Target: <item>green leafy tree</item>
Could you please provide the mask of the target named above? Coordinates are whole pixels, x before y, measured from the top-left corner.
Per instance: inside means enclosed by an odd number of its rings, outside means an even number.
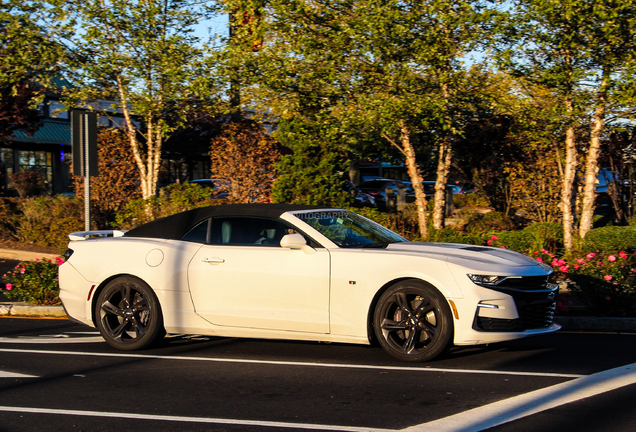
[[[330,135],[333,131],[333,127],[330,123],[330,118],[313,117],[310,122],[308,118],[300,119],[286,119],[281,121],[275,135],[283,147],[291,149],[291,154],[282,155],[278,168],[279,173],[273,189],[272,197],[274,202],[287,202],[301,204],[327,205],[337,207],[351,205],[351,197],[343,191],[343,177],[341,173],[345,170],[347,159],[342,153],[342,148],[337,138]]]
[[[414,145],[415,136],[426,131],[429,137],[439,137],[436,142],[439,164],[437,174],[440,191],[445,188],[452,152],[452,139],[460,130],[455,113],[462,99],[467,76],[460,61],[478,38],[484,17],[480,12],[481,4],[472,1],[380,2],[363,0],[355,1],[268,1],[262,15],[266,17],[258,29],[263,35],[262,49],[255,53],[244,48],[250,44],[237,44],[228,56],[229,64],[236,68],[239,64],[242,101],[258,102],[281,118],[295,117],[310,118],[316,112],[339,119],[333,125],[363,124],[384,139],[375,142],[385,147],[393,147],[402,155],[415,190],[421,236],[427,238],[428,226],[421,171],[418,164],[418,151]],[[343,150],[360,155],[358,144],[364,148],[370,141],[356,139],[351,130],[342,129],[331,131],[330,136],[340,135]],[[443,194],[438,194],[435,214],[440,214],[443,207]],[[250,30],[239,27],[240,37],[249,38]],[[242,10],[238,1],[236,8]]]
[[[71,100],[79,99],[122,114],[124,118],[124,128],[139,173],[142,197],[147,198],[156,194],[163,143],[177,128],[185,123],[188,115],[193,110],[215,109],[216,105],[216,91],[203,65],[204,48],[193,32],[193,27],[204,15],[198,4],[180,0],[157,1],[153,0],[141,2],[132,1],[89,0],[72,5],[76,17],[83,30],[75,39],[76,53],[73,65],[77,71],[78,86],[71,91]],[[109,107],[103,106],[103,101],[112,101]]]
[[[65,21],[58,1],[25,1],[7,0],[0,3],[0,140],[12,136],[13,130],[24,129],[33,133],[39,126],[37,105],[42,102],[45,91],[51,85],[51,81],[60,73],[66,53],[66,48],[57,41],[70,33],[70,24]]]
[[[636,4],[631,1],[624,2],[612,1],[599,3],[595,1],[518,0],[514,4],[510,30],[505,34],[513,44],[501,57],[505,66],[517,76],[523,76],[549,89],[560,97],[556,109],[552,108],[554,120],[561,122],[562,134],[565,147],[561,201],[566,249],[572,249],[575,223],[575,192],[574,183],[577,176],[577,165],[583,137],[577,134],[577,126],[591,119],[585,164],[584,191],[579,233],[582,238],[590,228],[594,206],[596,177],[601,137],[612,101],[617,101],[616,85],[625,79],[632,66],[634,54],[634,31]]]

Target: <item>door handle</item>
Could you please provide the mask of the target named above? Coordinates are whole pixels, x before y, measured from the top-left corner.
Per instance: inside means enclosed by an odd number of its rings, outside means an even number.
[[[211,264],[217,264],[224,263],[225,261],[225,260],[221,258],[215,257],[210,258],[206,257],[207,258],[203,258],[202,261],[203,262]]]

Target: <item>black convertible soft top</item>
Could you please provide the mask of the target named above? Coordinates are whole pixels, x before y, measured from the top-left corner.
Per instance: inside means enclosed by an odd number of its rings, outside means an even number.
[[[123,237],[136,237],[170,239],[179,239],[191,228],[196,224],[208,218],[218,216],[258,216],[272,218],[278,218],[281,214],[290,211],[324,209],[329,208],[324,206],[306,205],[276,204],[231,204],[229,205],[222,205],[205,207],[191,210],[162,218],[137,227],[125,233]]]

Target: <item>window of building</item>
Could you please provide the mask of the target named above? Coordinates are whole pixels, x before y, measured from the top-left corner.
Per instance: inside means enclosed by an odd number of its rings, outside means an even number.
[[[52,156],[50,152],[44,151],[29,151],[19,150],[18,155],[19,169],[21,172],[26,171],[33,171],[39,173],[44,180],[44,184],[50,193],[52,190],[53,171],[52,162]]]

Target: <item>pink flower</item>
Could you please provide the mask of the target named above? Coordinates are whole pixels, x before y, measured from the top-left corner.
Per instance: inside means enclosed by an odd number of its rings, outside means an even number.
[[[25,272],[25,268],[22,268],[20,272],[22,274],[26,273]]]
[[[491,246],[493,242],[492,240],[488,240],[487,243],[487,245]]]
[[[611,297],[609,296],[605,296],[605,300],[607,301],[611,300]]]
[[[559,264],[558,260],[555,257],[551,263],[552,266],[558,266]]]
[[[537,257],[536,260],[539,262],[543,262],[543,259],[541,257]],[[634,269],[635,271],[636,274],[636,269]]]
[[[40,261],[40,258],[35,258],[35,261]]]
[[[8,283],[10,284],[6,284],[5,289],[8,291],[12,290],[12,284]]]
[[[611,255],[608,258],[609,261],[611,262],[615,262],[617,258],[615,256]]]
[[[563,259],[559,259],[558,261],[558,265],[561,266],[562,266],[566,265],[566,261]]]
[[[567,273],[569,269],[568,270],[568,266],[564,265],[559,268],[559,270],[562,272]]]
[[[597,255],[594,253],[589,253],[586,257],[587,259],[591,259],[595,257]]]
[[[498,237],[495,235],[494,234],[491,238],[491,240],[498,240]]]
[[[585,261],[585,259],[581,258],[576,260],[578,261],[577,262],[580,264],[584,263]]]
[[[540,255],[538,254],[540,253],[535,251],[534,254],[536,256]]]
[[[506,249],[506,247],[504,246],[499,246],[501,247],[499,248]]]
[[[574,267],[577,271],[578,270],[580,266],[577,264],[575,264]]]
[[[541,251],[543,253],[548,254],[549,253],[546,249],[542,248]]]
[[[635,273],[636,273],[636,268],[632,269],[632,272]]]
[[[619,255],[622,259],[626,259],[627,258],[627,254],[623,251],[621,251],[620,253],[619,251]]]
[[[604,278],[606,281],[610,281],[614,278],[610,275],[605,275]]]

